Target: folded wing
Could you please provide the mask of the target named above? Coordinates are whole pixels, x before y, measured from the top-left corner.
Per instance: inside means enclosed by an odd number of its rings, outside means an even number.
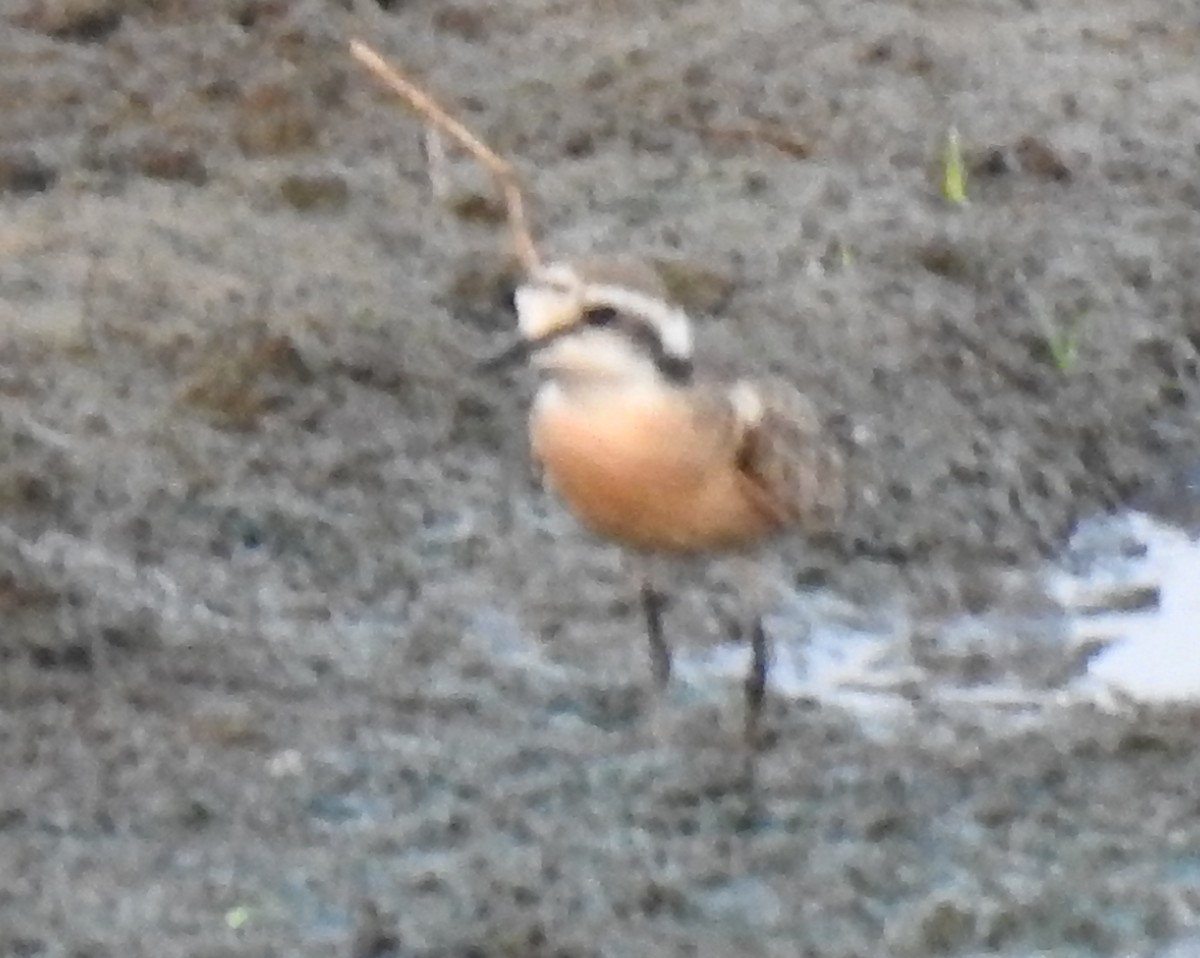
[[[846,511],[844,460],[809,399],[789,383],[778,378],[752,382],[745,381],[734,384],[728,394],[741,430],[737,450],[737,467],[743,477],[749,494],[781,524],[796,526],[809,535],[819,536],[830,532]]]

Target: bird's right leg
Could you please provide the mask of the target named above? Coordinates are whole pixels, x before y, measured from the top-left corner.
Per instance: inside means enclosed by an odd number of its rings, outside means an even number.
[[[745,719],[744,738],[751,751],[760,746],[760,719],[767,686],[770,653],[768,641],[763,625],[761,616],[756,615],[750,627],[751,664],[744,683],[745,701]]]
[[[666,570],[656,556],[628,551],[623,558],[626,573],[639,590],[640,602],[645,622],[653,689],[654,693],[662,693],[669,683],[672,670],[672,654],[664,632],[664,615],[670,601],[661,581],[666,578]]]

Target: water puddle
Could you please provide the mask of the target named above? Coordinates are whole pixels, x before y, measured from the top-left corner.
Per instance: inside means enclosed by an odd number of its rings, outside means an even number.
[[[913,698],[999,709],[1015,714],[1037,712],[1047,704],[1085,700],[1111,706],[1124,702],[1200,702],[1200,540],[1144,514],[1132,513],[1082,523],[1058,563],[1036,575],[1050,600],[1044,609],[1026,613],[991,613],[935,623],[915,621],[900,605],[870,615],[830,595],[789,594],[766,622],[775,642],[772,685],[779,694],[834,703],[866,718],[904,709]],[[702,687],[714,681],[735,682],[745,673],[748,652],[741,644],[725,644],[681,658],[679,673],[687,683]]]
[[[1048,707],[1087,701],[1108,709],[1135,703],[1200,703],[1200,538],[1141,513],[1131,512],[1082,522],[1055,564],[1015,576],[1016,593],[1037,598],[1012,607],[942,620],[916,619],[901,598],[867,610],[828,592],[787,592],[764,621],[774,644],[771,683],[775,694],[836,705],[858,715],[866,727],[886,735],[894,717],[910,712],[914,702],[991,711],[1017,719],[1038,719]],[[570,684],[573,669],[555,663],[524,631],[517,617],[484,609],[473,617],[465,638],[489,661],[510,670]],[[745,677],[749,652],[742,642],[676,650],[676,694],[718,698]],[[629,718],[618,708],[617,726]]]
[[[1200,702],[1200,540],[1144,515],[1134,513],[1081,529],[1075,540],[1092,536],[1115,536],[1136,547],[1104,550],[1080,570],[1063,570],[1052,583],[1064,604],[1078,610],[1072,618],[1076,641],[1094,643],[1100,649],[1090,661],[1086,678],[1076,684],[1080,691],[1108,692],[1145,702]]]

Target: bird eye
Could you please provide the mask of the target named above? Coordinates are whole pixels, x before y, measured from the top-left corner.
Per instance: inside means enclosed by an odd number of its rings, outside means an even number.
[[[609,325],[617,318],[618,312],[614,307],[606,305],[591,306],[584,310],[583,315],[583,320],[587,325],[601,327]]]

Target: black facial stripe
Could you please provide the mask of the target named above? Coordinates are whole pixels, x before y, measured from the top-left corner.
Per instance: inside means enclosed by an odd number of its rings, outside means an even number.
[[[691,359],[670,355],[664,353],[655,357],[655,365],[667,380],[677,385],[685,385],[691,382],[693,377],[693,365]]]
[[[667,351],[657,330],[644,322],[622,315],[615,326],[636,345],[648,353],[658,370],[668,381],[678,384],[685,384],[691,381],[693,369],[690,358],[678,356]]]
[[[640,318],[631,316],[609,305],[596,305],[585,310],[582,315],[582,326],[611,329],[623,335],[638,348],[648,354],[657,369],[668,382],[684,386],[692,380],[693,366],[690,358],[676,355],[667,351],[657,330]],[[553,330],[535,339],[521,339],[479,364],[480,371],[497,370],[528,359],[539,350],[578,331],[579,325],[566,325]]]
[[[620,314],[614,307],[606,305],[598,305],[589,307],[583,311],[583,320],[588,326],[601,327],[609,326],[616,322]]]

